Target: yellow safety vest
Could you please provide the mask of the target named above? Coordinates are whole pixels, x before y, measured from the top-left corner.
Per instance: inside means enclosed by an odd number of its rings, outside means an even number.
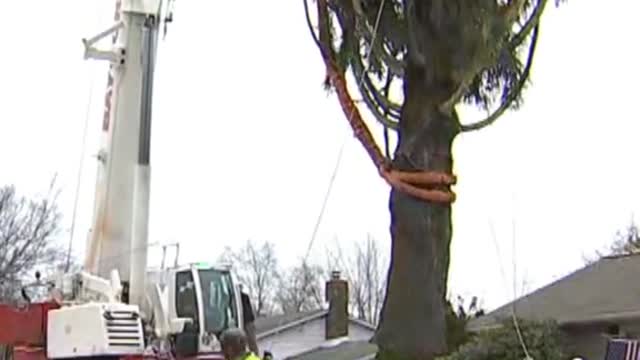
[[[252,352],[247,352],[246,354],[239,358],[239,360],[261,360],[260,357],[259,357]]]

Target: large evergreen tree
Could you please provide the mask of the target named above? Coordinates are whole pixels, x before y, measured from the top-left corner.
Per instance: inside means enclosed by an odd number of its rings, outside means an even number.
[[[446,292],[451,235],[451,203],[455,197],[448,187],[456,181],[452,171],[452,143],[458,134],[481,129],[491,124],[508,109],[517,107],[530,71],[542,16],[547,0],[317,0],[315,10],[304,0],[308,22],[327,68],[327,85],[335,90],[343,110],[356,134],[384,178],[392,187],[390,198],[392,253],[387,284],[387,293],[375,339],[381,359],[431,359],[446,352]],[[359,93],[368,109],[387,131],[396,130],[398,141],[394,154],[383,154],[373,139],[348,91],[345,78],[348,71],[354,75]],[[471,103],[493,111],[488,117],[476,122],[460,121],[454,106],[461,102]],[[402,85],[402,94],[394,96],[392,91],[394,79]],[[317,17],[317,35],[313,25],[312,17]]]

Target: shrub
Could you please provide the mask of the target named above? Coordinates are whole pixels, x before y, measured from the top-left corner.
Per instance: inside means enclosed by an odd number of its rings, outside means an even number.
[[[472,337],[467,343],[461,346],[454,352],[441,359],[443,360],[522,360],[526,358],[524,350],[518,336],[515,325],[512,321],[504,321],[499,328],[481,332]],[[519,327],[530,357],[534,360],[566,360],[566,355],[564,337],[561,331],[555,322],[534,322],[519,320]]]

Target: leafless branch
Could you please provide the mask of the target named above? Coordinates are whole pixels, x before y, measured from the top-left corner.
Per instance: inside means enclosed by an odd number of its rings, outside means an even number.
[[[306,263],[302,264],[286,271],[280,276],[278,291],[275,299],[283,313],[290,313],[310,311],[318,309],[322,306],[323,300],[322,296],[323,292],[322,270],[320,267]]]
[[[331,264],[328,272],[341,268],[345,270],[347,279],[350,285],[350,299],[351,307],[355,315],[361,320],[366,321],[372,324],[377,324],[385,293],[386,285],[386,279],[385,275],[386,265],[385,257],[380,250],[375,240],[369,236],[364,242],[356,244],[352,256],[344,256],[341,247],[337,246],[337,255],[328,254],[328,258]]]
[[[60,229],[61,215],[56,204],[56,195],[51,194],[52,187],[49,194],[44,198],[36,200],[18,196],[14,186],[5,186],[0,188],[0,287],[5,288],[0,290],[4,295],[15,290],[14,286],[22,280],[31,271],[38,267],[46,268],[55,265],[64,259],[64,254],[61,248],[55,242],[55,237]]]
[[[277,283],[277,260],[273,243],[265,242],[257,246],[250,239],[243,247],[235,251],[228,249],[222,254],[222,260],[232,262],[239,280],[243,286],[247,289],[248,294],[253,301],[255,310],[257,316],[267,315],[272,309],[272,303]]]

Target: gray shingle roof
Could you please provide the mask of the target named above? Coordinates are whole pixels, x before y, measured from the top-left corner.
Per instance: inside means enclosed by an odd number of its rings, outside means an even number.
[[[606,257],[530,294],[515,301],[516,313],[518,317],[531,320],[555,320],[562,325],[578,324],[619,319],[640,317],[640,254],[632,255]],[[509,303],[479,318],[471,320],[468,326],[469,330],[478,330],[497,325],[500,320],[510,318],[513,304]]]
[[[289,325],[307,318],[313,318],[317,315],[318,316],[327,312],[327,310],[322,310],[284,314],[283,314],[266,317],[260,317],[255,319],[256,334],[260,337],[281,327]]]
[[[377,346],[368,342],[360,341],[355,341],[351,342],[345,342],[333,347],[319,348],[291,357],[287,360],[355,360],[372,358],[377,351]]]
[[[328,310],[319,309],[314,311],[283,314],[266,317],[260,317],[255,320],[256,333],[259,340],[274,333],[317,318],[324,316],[328,313]],[[367,328],[371,330],[375,330],[375,326],[365,321],[350,317],[348,320],[360,326]]]

